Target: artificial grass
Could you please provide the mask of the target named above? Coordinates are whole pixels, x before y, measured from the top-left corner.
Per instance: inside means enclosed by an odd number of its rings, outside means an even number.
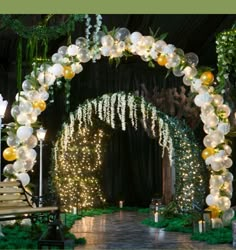
[[[194,233],[191,237],[192,240],[205,241],[209,244],[219,244],[228,243],[232,243],[232,229],[228,227],[223,227],[225,228],[221,228],[213,229],[204,233]]]
[[[0,238],[0,249],[38,249],[37,242],[40,237],[47,229],[47,225],[39,223],[35,223],[37,224],[31,226],[25,225],[16,224],[12,225],[7,225],[3,227],[2,226],[2,231],[5,236]],[[85,238],[76,238],[73,234],[68,231],[72,226],[76,220],[81,219],[80,215],[67,214],[66,217],[64,228],[65,232],[64,233],[65,238],[69,239],[73,239],[75,243],[75,245],[83,244],[87,243]]]
[[[161,228],[165,228],[166,231],[182,232],[187,233],[192,233],[192,223],[191,221],[192,219],[190,215],[183,215],[179,216],[175,216],[174,218],[161,218],[159,222],[154,222],[153,218],[147,218],[141,222],[144,224],[152,227]]]
[[[141,222],[144,224],[153,227],[160,228],[164,228],[165,231],[172,231],[177,232],[190,233],[192,234],[191,239],[193,240],[204,241],[208,243],[209,244],[221,244],[232,243],[232,229],[231,225],[223,228],[215,228],[203,233],[193,233],[192,222],[192,216],[190,215],[179,215],[174,217],[168,218],[161,218],[159,222],[154,222],[153,218],[147,218]],[[236,218],[231,219],[235,221]]]

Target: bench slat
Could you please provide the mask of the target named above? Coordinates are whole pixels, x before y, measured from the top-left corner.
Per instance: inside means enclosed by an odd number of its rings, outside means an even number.
[[[11,202],[0,202],[0,210],[2,209],[6,209],[8,207],[23,207],[27,206],[30,207],[28,203],[26,202],[21,202],[23,201],[17,202],[18,201],[13,201]]]
[[[24,190],[22,188],[14,187],[2,187],[4,188],[0,188],[0,194],[9,193],[24,193]]]
[[[11,195],[8,194],[4,195],[0,195],[0,201],[4,201],[15,200],[26,200],[26,199],[25,195],[20,195],[16,194],[18,195],[12,195],[14,194]]]
[[[57,211],[59,211],[59,207],[55,206],[41,207],[31,207],[31,201],[30,203],[31,196],[28,197],[28,195],[25,191],[23,186],[21,185],[20,181],[14,181],[10,182],[0,182],[0,221],[5,221],[14,218],[26,217],[24,216],[30,215],[30,216],[35,213],[40,213],[47,212],[51,213]],[[28,200],[29,197],[29,202]]]
[[[39,212],[48,212],[57,211],[58,209],[58,207],[54,206],[50,207],[38,207],[34,208],[26,207],[19,208],[5,209],[0,209],[0,216],[16,214],[25,214],[23,213],[29,214]]]
[[[11,181],[13,182],[8,181],[10,182],[0,182],[0,187],[7,187],[16,186],[20,186],[20,182],[16,181]]]

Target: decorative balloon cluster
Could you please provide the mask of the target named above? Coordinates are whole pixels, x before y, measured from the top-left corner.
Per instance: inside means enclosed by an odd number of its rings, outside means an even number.
[[[120,28],[113,32],[105,33],[101,31],[96,32],[96,43],[89,41],[83,37],[79,37],[74,44],[60,47],[57,53],[52,55],[52,65],[44,64],[34,70],[22,84],[23,91],[16,96],[16,102],[12,108],[11,113],[15,120],[15,122],[8,125],[8,134],[7,143],[9,147],[5,149],[3,154],[5,159],[9,161],[17,160],[12,164],[8,164],[4,169],[4,173],[13,175],[22,180],[23,184],[27,185],[29,181],[28,171],[32,169],[35,162],[36,154],[34,148],[37,144],[37,139],[34,134],[33,127],[39,115],[46,107],[45,101],[49,98],[48,90],[55,82],[61,78],[68,80],[72,79],[75,75],[81,72],[83,68],[81,63],[85,63],[92,59],[93,61],[99,59],[103,56],[111,58],[119,58],[128,54],[139,55],[142,60],[149,62],[155,61],[159,65],[171,70],[175,76],[179,77],[183,76],[183,83],[191,88],[192,92],[196,93],[195,104],[201,108],[201,118],[204,124],[204,130],[207,134],[204,140],[205,149],[202,154],[206,164],[211,167],[210,188],[210,193],[205,200],[209,206],[214,206],[221,211],[225,211],[229,210],[231,205],[230,200],[232,196],[232,183],[233,177],[228,168],[232,166],[232,161],[229,157],[231,150],[225,139],[225,135],[229,132],[230,126],[228,118],[230,114],[230,108],[224,102],[223,97],[215,92],[213,85],[215,85],[213,74],[209,71],[202,71],[196,68],[198,61],[198,56],[193,53],[187,53],[171,44],[167,44],[164,40],[157,39],[151,36],[144,36],[139,32],[134,32],[130,34],[129,30],[125,28]]]

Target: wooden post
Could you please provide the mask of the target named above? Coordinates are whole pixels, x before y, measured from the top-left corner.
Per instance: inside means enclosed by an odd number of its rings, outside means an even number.
[[[163,202],[164,204],[168,204],[172,199],[172,170],[171,168],[168,154],[168,150],[166,149],[165,148],[164,155],[162,161],[162,184]]]

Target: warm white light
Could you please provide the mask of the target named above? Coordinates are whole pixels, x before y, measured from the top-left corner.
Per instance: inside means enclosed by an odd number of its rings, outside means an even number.
[[[3,98],[1,94],[0,95],[0,117],[3,118],[5,113],[8,102],[5,100],[3,100]]]
[[[45,129],[42,128],[44,127],[40,127],[36,132],[37,132],[37,136],[38,140],[42,140],[42,142],[45,138],[45,137],[47,130]]]

